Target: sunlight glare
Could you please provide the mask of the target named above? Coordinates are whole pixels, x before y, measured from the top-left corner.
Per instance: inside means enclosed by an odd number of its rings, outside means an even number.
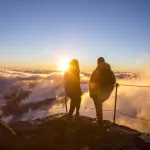
[[[65,71],[68,69],[69,65],[69,62],[70,60],[67,56],[66,58],[62,58],[59,63],[59,70],[64,72]]]

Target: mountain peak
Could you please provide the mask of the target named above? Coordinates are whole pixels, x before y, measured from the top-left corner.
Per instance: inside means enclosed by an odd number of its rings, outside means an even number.
[[[142,133],[124,126],[118,125],[104,119],[104,124],[106,131],[103,133],[100,132],[98,126],[96,119],[88,117],[82,116],[77,120],[73,119],[72,121],[68,121],[66,114],[58,114],[56,115],[52,115],[43,119],[39,119],[35,120],[31,123],[24,121],[13,122],[9,125],[14,132],[11,130],[7,130],[5,124],[1,123],[1,130],[0,147],[4,149],[14,149],[22,149],[43,150],[47,149],[56,150],[101,150],[99,149],[106,150],[123,150],[127,149],[130,150],[137,149],[135,150],[146,149],[150,149],[150,144],[145,142],[141,137]]]

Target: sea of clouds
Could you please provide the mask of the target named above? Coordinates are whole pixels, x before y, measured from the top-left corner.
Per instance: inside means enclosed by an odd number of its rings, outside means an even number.
[[[28,71],[15,71],[3,69],[0,69],[0,116],[4,121],[9,122],[16,120],[26,120],[31,121],[34,119],[43,118],[47,116],[52,114],[63,113],[66,111],[64,104],[65,94],[63,86],[63,72],[58,72],[50,71],[44,72],[36,71],[38,72]],[[117,107],[116,122],[120,124],[125,125],[143,132],[150,132],[150,124],[148,120],[150,120],[150,88],[143,87],[125,86],[120,85],[118,89]],[[83,93],[81,106],[80,113],[85,116],[96,117],[95,112],[94,105],[92,100],[89,96],[88,89],[88,84],[90,73],[81,73],[81,85]],[[130,73],[116,73],[117,82],[120,84],[133,85],[150,85],[150,73],[141,71],[143,72],[138,74]],[[113,116],[115,93],[115,88],[109,99],[104,102],[103,109],[104,119],[113,121]],[[15,109],[16,109],[15,105],[17,105],[17,109],[20,108],[22,109],[16,113]],[[123,113],[127,114],[133,117],[130,117],[122,114]],[[134,117],[140,118],[144,118],[145,120],[133,118]],[[69,99],[68,101],[68,109],[69,107]],[[52,98],[52,101],[47,101]],[[11,111],[8,109],[11,108]]]

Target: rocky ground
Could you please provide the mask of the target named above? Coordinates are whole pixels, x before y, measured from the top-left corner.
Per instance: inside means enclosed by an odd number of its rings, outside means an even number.
[[[0,150],[150,150],[150,144],[141,139],[140,136],[143,134],[139,132],[126,127],[111,123],[110,121],[104,121],[105,125],[106,131],[105,133],[100,133],[98,127],[96,120],[88,117],[82,116],[77,120],[68,121],[65,114],[56,115],[50,116],[41,120],[39,119],[32,122],[23,122],[25,121],[12,122],[9,126],[2,122],[0,124]]]

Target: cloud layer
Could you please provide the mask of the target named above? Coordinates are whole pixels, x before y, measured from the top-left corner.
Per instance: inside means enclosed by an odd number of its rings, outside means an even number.
[[[24,72],[5,70],[0,70],[0,105],[1,109],[0,114],[3,120],[7,121],[7,122],[15,120],[32,120],[38,118],[42,118],[51,114],[56,113],[65,112],[64,101],[63,75],[63,74],[59,72],[54,72],[46,73],[40,72],[36,73],[30,72]],[[150,132],[150,126],[149,122],[141,119],[137,119],[127,116],[123,115],[122,113],[132,116],[140,118],[144,118],[150,121],[150,110],[149,112],[150,104],[150,88],[144,88],[129,86],[124,86],[120,85],[118,92],[117,111],[116,122],[120,124],[126,125],[135,129],[145,132]],[[82,97],[82,101],[80,113],[84,115],[92,117],[96,117],[95,112],[94,105],[92,100],[89,96],[88,89],[89,73],[81,73],[81,83],[82,91],[84,91],[84,95]],[[144,72],[139,74],[127,73],[116,73],[117,81],[121,84],[127,84],[146,85],[150,85],[150,76],[149,72]],[[105,102],[103,107],[104,111],[104,119],[111,120],[112,122],[113,115],[114,103],[115,89],[109,99]],[[19,108],[23,108],[24,112],[19,110]],[[16,113],[14,109],[19,111]],[[69,107],[69,100],[68,102],[68,109]],[[13,112],[11,115],[10,110]],[[18,106],[15,109],[14,106]],[[51,99],[55,97],[52,101]],[[5,109],[7,108],[12,108],[10,109]],[[4,109],[2,108],[7,107]]]

